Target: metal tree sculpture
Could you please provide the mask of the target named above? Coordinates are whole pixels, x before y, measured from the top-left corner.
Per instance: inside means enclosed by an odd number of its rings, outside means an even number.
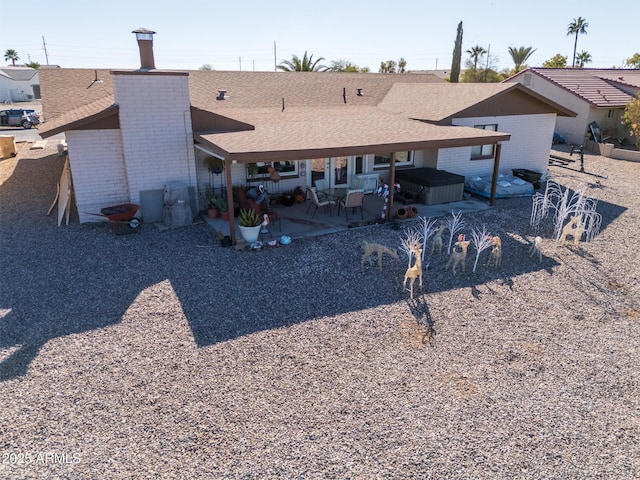
[[[462,216],[462,211],[459,211],[457,215],[452,211],[452,216],[445,219],[445,223],[449,231],[449,240],[448,244],[447,253],[449,256],[451,253],[451,249],[455,235],[464,227],[464,223],[461,218]]]
[[[481,252],[492,246],[492,239],[491,235],[487,231],[484,224],[482,230],[474,229],[471,234],[472,243],[476,251],[475,259],[472,271],[475,273]]]
[[[423,217],[418,217],[420,222],[421,227],[422,253],[422,261],[424,265],[425,256],[427,248],[427,244],[430,239],[434,234],[436,230],[436,220],[431,218]]]

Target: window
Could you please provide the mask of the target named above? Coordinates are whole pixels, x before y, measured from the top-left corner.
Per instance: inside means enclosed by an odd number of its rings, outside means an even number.
[[[395,166],[406,166],[413,165],[413,151],[404,151],[400,152],[395,152]],[[391,154],[390,153],[386,154],[374,154],[374,168],[387,167],[390,165],[391,159]]]
[[[277,161],[275,162],[259,162],[246,164],[247,178],[248,181],[256,180],[257,181],[268,179],[271,173],[271,169],[279,173],[281,178],[292,177],[298,177],[298,161]]]
[[[473,146],[471,150],[471,160],[486,159],[493,158],[494,156],[495,147],[494,143],[489,145],[483,145]],[[474,125],[474,129],[475,128],[492,131],[497,131],[498,124],[488,124],[486,125]]]

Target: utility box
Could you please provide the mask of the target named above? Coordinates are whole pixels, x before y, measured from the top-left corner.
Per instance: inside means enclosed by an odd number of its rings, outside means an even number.
[[[190,197],[189,187],[184,183],[171,181],[166,184],[163,197],[164,203],[164,209],[163,222],[165,226],[173,228],[190,225],[193,220]]]
[[[16,157],[17,153],[15,141],[15,136],[0,136],[0,157],[5,158]]]

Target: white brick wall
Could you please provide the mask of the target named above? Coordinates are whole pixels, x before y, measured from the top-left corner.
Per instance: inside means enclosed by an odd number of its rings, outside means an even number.
[[[190,111],[188,76],[184,75],[162,74],[157,72],[150,74],[114,74],[114,86],[116,102],[120,108],[119,112],[124,155],[126,159],[126,169],[129,185],[131,203],[139,203],[139,191],[164,188],[168,181],[179,181],[191,186],[196,186],[196,170]]]
[[[547,170],[550,150],[555,123],[555,114],[541,114],[537,115],[492,117],[482,117],[458,119],[454,119],[453,124],[461,126],[469,126],[489,124],[497,124],[500,132],[511,133],[510,141],[502,143],[502,149],[499,169],[501,173],[511,173],[512,168],[524,168],[536,171],[543,172]],[[493,160],[471,160],[471,147],[449,149],[441,149],[438,158],[438,169],[445,170],[464,176],[490,174],[493,169]]]
[[[80,223],[100,221],[97,217],[88,213],[99,213],[101,208],[113,205],[130,202],[120,134],[120,130],[73,130],[66,133],[73,185]]]

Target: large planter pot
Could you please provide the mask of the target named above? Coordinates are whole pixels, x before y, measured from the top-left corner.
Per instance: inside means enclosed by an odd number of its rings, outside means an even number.
[[[409,214],[408,210],[406,208],[402,207],[400,208],[398,208],[396,212],[396,217],[401,220],[408,218]]]
[[[247,244],[251,244],[258,240],[259,235],[261,227],[260,225],[253,227],[249,227],[239,226],[240,231],[243,238]]]

